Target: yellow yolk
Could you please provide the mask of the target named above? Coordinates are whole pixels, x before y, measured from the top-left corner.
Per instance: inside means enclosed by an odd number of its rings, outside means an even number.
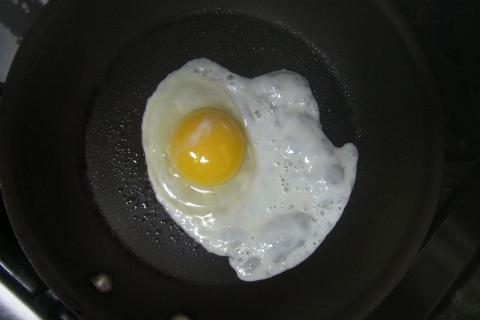
[[[187,115],[182,121],[176,129],[170,141],[170,156],[174,166],[178,171],[181,176],[191,181],[192,183],[204,186],[214,186],[225,182],[235,175],[242,164],[244,158],[246,143],[246,139],[239,125],[227,114],[221,110],[210,108],[204,108],[193,112]]]

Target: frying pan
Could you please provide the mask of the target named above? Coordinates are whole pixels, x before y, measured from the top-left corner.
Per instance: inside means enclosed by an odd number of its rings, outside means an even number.
[[[224,1],[206,0],[84,1],[51,1],[24,40],[8,76],[1,112],[1,180],[9,218],[26,255],[45,282],[75,312],[84,318],[107,319],[168,319],[172,314],[183,313],[194,319],[301,319],[358,319],[365,315],[384,298],[404,274],[423,241],[432,217],[440,182],[439,176],[442,164],[442,135],[439,104],[427,67],[418,48],[406,27],[388,4],[380,1]],[[147,99],[165,76],[192,58],[206,57],[243,76],[252,77],[280,69],[292,70],[306,77],[319,104],[322,127],[336,146],[352,141],[359,149],[357,180],[348,205],[337,225],[314,254],[298,266],[273,278],[256,282],[242,282],[237,278],[226,259],[206,252],[176,226],[156,200],[148,181],[141,143],[141,120]],[[100,274],[107,275],[112,285],[95,288],[91,280]]]

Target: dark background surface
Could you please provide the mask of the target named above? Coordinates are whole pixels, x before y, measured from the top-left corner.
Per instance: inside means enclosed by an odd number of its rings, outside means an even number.
[[[431,64],[442,100],[445,117],[446,133],[446,164],[441,198],[438,207],[447,207],[452,198],[471,176],[479,160],[480,142],[480,96],[480,70],[478,58],[480,54],[479,44],[480,34],[480,6],[477,1],[449,1],[443,0],[431,1],[395,0],[394,3],[413,29]],[[0,215],[0,258],[2,265],[14,270],[24,284],[19,286],[3,269],[1,275],[9,287],[14,288],[20,297],[34,306],[41,313],[56,317],[60,314],[66,318],[68,314],[32,272],[21,252],[10,228],[4,210]],[[470,262],[456,283],[432,314],[431,319],[480,319],[480,271],[478,254]],[[40,3],[33,1],[7,1],[0,1],[0,22],[5,26],[17,37],[21,38],[31,20],[41,9]],[[432,227],[431,234],[443,223],[448,216],[449,210],[439,210]],[[28,13],[22,6],[25,2],[29,8]],[[4,43],[0,32],[0,46]]]

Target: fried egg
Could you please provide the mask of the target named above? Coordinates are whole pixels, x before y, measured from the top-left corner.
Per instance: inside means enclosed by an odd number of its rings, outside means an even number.
[[[248,282],[269,278],[298,265],[312,254],[339,220],[348,201],[355,181],[358,152],[353,144],[348,143],[340,147],[334,146],[322,131],[317,103],[305,78],[296,73],[284,70],[276,71],[250,79],[238,75],[207,59],[193,59],[166,77],[148,100],[142,123],[142,139],[149,179],[158,200],[176,223],[209,252],[226,257],[239,278]]]

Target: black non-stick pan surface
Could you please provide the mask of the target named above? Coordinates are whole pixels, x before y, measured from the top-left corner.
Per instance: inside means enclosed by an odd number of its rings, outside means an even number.
[[[232,1],[201,0],[91,1],[57,0],[50,3],[24,40],[8,77],[1,113],[1,180],[8,213],[20,243],[40,276],[70,308],[85,318],[106,319],[165,319],[179,312],[197,319],[359,319],[379,303],[406,271],[423,240],[431,220],[438,189],[441,164],[442,136],[438,102],[421,54],[397,15],[382,1]],[[141,142],[141,121],[147,99],[165,76],[189,60],[204,56],[243,76],[252,77],[280,69],[293,70],[307,78],[319,104],[322,127],[336,146],[352,141],[359,150],[357,180],[348,205],[336,227],[312,256],[295,268],[267,280],[255,282],[240,282],[226,259],[206,252],[175,225],[156,200],[148,180]],[[99,273],[106,273],[112,280],[112,290],[102,293],[97,291],[89,279]]]

